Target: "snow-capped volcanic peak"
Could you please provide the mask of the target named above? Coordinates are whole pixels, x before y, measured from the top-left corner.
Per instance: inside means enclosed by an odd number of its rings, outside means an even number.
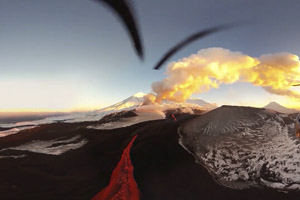
[[[137,93],[133,95],[132,96],[132,97],[139,98],[143,98],[147,95],[144,93],[140,92],[138,93]]]
[[[264,108],[276,111],[276,112],[285,113],[295,113],[300,112],[294,109],[287,108],[275,102],[270,102],[268,105],[264,106]]]
[[[164,107],[165,109],[170,108],[193,108],[197,109],[210,110],[217,107],[216,106],[215,104],[211,104],[203,100],[195,98],[191,98],[186,101],[187,102],[180,103],[172,101],[164,100],[159,104],[154,102],[153,106],[158,108],[159,107]],[[127,110],[133,110],[139,107],[143,107],[144,105],[146,94],[139,92],[118,103],[112,105],[106,108],[99,110],[98,111],[98,112],[107,111],[115,111],[115,112]],[[147,106],[150,104],[146,105]]]
[[[116,111],[131,110],[142,105],[144,101],[144,98],[146,94],[142,93],[137,93],[120,102],[112,105],[103,109],[99,110],[100,112],[103,111],[109,111],[114,110]]]
[[[147,95],[143,93],[137,93],[120,102],[108,107],[98,111],[96,111],[100,113],[104,112],[113,113],[118,113],[130,111],[134,112],[137,116],[122,119],[112,122],[107,122],[103,124],[100,124],[96,126],[89,126],[89,128],[104,129],[120,128],[142,122],[147,121],[162,119],[166,118],[166,113],[172,111],[176,110],[176,112],[185,113],[192,113],[214,109],[216,106],[200,99],[190,99],[183,103],[180,103],[172,101],[164,100],[160,103],[145,103],[146,97]]]
[[[44,124],[48,124],[60,122],[68,123],[100,121],[104,117],[114,113],[118,113],[124,111],[132,111],[136,113],[138,117],[127,118],[126,123],[122,121],[121,126],[118,121],[114,122],[113,126],[109,127],[123,127],[124,124],[132,124],[141,122],[146,120],[147,121],[166,118],[164,112],[171,109],[180,109],[184,113],[193,113],[193,110],[210,110],[216,108],[215,104],[211,104],[202,100],[198,99],[189,99],[184,103],[180,103],[164,100],[159,104],[155,103],[150,105],[144,105],[145,98],[146,94],[139,92],[118,103],[117,103],[105,108],[89,112],[75,113],[68,115],[57,117],[52,117],[40,120],[25,122],[10,124],[0,124],[0,127],[5,128],[5,130],[0,132],[0,137],[6,136],[8,135],[17,133],[21,130],[30,129],[36,126]]]

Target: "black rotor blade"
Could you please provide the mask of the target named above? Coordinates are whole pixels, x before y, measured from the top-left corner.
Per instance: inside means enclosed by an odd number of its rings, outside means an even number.
[[[154,69],[157,70],[173,55],[178,51],[189,44],[197,40],[214,33],[217,32],[233,27],[234,26],[218,26],[220,27],[215,27],[206,29],[196,33],[188,37],[170,49],[160,60],[155,66]]]
[[[103,2],[107,4],[109,6],[116,12],[121,19],[127,30],[130,36],[135,47],[135,49],[139,57],[140,57],[142,60],[144,55],[143,48],[140,37],[137,27],[136,21],[128,4],[126,1],[127,0],[93,0],[99,2]]]

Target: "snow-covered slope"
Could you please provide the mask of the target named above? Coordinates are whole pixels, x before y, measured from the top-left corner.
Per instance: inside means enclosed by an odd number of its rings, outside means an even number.
[[[218,182],[227,187],[238,189],[261,186],[274,188],[282,190],[300,190],[300,145],[299,141],[294,134],[294,126],[292,116],[275,113],[269,110],[246,107],[239,107],[223,106],[201,116],[188,122],[181,127],[180,132],[181,137],[180,142],[182,146],[195,156],[196,160],[208,169]],[[292,119],[286,121],[287,117]]]
[[[120,102],[105,108],[89,112],[75,113],[68,115],[61,116],[57,117],[50,117],[45,119],[32,121],[15,123],[7,124],[0,124],[0,128],[6,128],[6,130],[0,132],[0,137],[8,135],[17,133],[22,130],[33,128],[39,125],[44,124],[48,124],[60,122],[70,123],[83,122],[87,122],[98,121],[104,117],[110,114],[125,111],[135,110],[137,117],[128,118],[124,121],[120,121],[120,124],[114,123],[109,125],[109,127],[107,123],[105,126],[106,129],[110,127],[111,128],[122,127],[145,121],[160,119],[164,119],[164,114],[163,112],[169,109],[174,109],[178,108],[183,109],[183,112],[192,112],[192,109],[210,110],[216,108],[215,104],[211,104],[202,100],[198,99],[190,99],[183,103],[179,103],[168,101],[164,101],[160,104],[147,105],[143,105],[146,94],[142,93],[137,93]],[[104,126],[100,126],[92,126],[99,128]]]
[[[147,121],[151,121],[155,120],[164,119],[165,117],[164,113],[156,112],[147,112],[135,111],[136,115],[137,116],[122,118],[116,121],[112,121],[104,123],[88,126],[88,128],[95,129],[103,129],[101,130],[108,129],[113,129],[130,126],[135,124]]]
[[[276,111],[282,113],[295,113],[300,112],[294,109],[287,108],[275,102],[272,102],[268,104],[269,105],[264,106],[264,108]]]
[[[103,109],[98,110],[98,112],[109,111],[116,111],[131,110],[142,105],[144,101],[144,96],[147,94],[141,93],[137,93],[120,102],[112,105]]]
[[[87,143],[87,140],[83,139],[79,136],[74,136],[76,137],[66,139],[62,138],[60,138],[53,140],[44,141],[34,140],[28,143],[13,147],[2,149],[1,148],[0,153],[4,155],[0,156],[0,158],[6,158],[10,157],[14,158],[18,156],[16,155],[5,155],[5,152],[10,150],[21,151],[26,151],[44,154],[55,155],[60,155],[67,152],[68,151],[72,150],[77,149],[83,146]]]

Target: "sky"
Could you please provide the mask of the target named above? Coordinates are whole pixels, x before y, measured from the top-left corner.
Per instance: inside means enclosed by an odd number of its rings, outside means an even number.
[[[241,52],[252,57],[279,52],[287,52],[300,56],[300,0],[200,0],[132,0],[133,9],[137,19],[145,50],[145,58],[142,62],[136,55],[126,31],[116,15],[106,6],[90,0],[53,0],[49,1],[31,0],[0,0],[0,112],[21,111],[58,111],[89,110],[98,109],[120,101],[137,92],[151,93],[151,83],[165,79],[166,64],[162,69],[157,71],[152,69],[155,64],[168,49],[189,35],[205,28],[223,24],[247,22],[247,25],[217,33],[195,42],[173,56],[170,62],[178,60],[196,53],[200,50],[212,47],[218,47]],[[221,84],[220,87],[200,94],[194,94],[193,97],[201,98],[211,103],[237,105],[263,106],[271,101],[275,101],[289,107],[300,106],[299,104],[291,103],[288,98],[269,93],[260,87],[248,83]]]

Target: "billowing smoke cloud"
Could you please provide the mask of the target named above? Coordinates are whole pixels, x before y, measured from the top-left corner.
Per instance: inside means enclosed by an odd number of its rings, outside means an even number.
[[[287,96],[293,99],[300,100],[300,94],[290,89],[295,84],[300,83],[300,66],[299,57],[295,55],[287,53],[280,53],[263,55],[258,58],[251,57],[239,52],[233,52],[227,49],[219,48],[207,48],[209,49],[200,50],[198,53],[169,64],[166,73],[167,77],[163,80],[152,84],[152,89],[155,95],[148,95],[149,101],[154,101],[159,102],[165,99],[180,102],[182,102],[189,98],[192,94],[206,92],[213,88],[217,88],[222,84],[229,84],[237,82],[248,82],[263,88],[268,92],[274,94]]]

